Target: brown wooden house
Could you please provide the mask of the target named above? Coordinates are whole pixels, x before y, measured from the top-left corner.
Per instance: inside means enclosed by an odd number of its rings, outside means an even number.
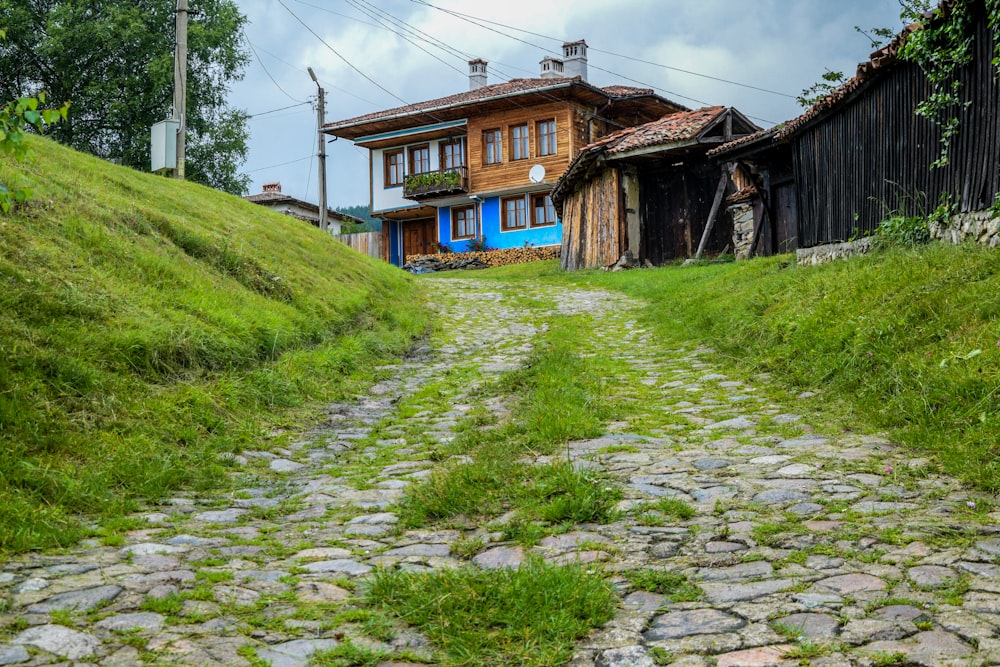
[[[713,211],[718,213],[727,182],[719,165],[706,157],[706,152],[736,137],[752,133],[760,129],[735,109],[718,106],[669,114],[644,125],[620,130],[587,146],[570,165],[553,189],[553,201],[563,220],[562,268],[570,270],[611,265],[628,253],[636,262],[658,265],[676,258],[694,256]],[[722,252],[731,244],[731,226],[723,215],[707,239],[707,252]]]
[[[470,61],[470,89],[459,94],[326,124],[323,132],[350,140],[370,151],[371,214],[382,219],[387,261],[402,266],[408,256],[430,253],[441,247],[460,252],[484,243],[490,247],[560,246],[563,231],[549,196],[554,183],[582,148],[616,128],[638,125],[685,108],[645,89],[623,86],[598,87],[587,82],[587,45],[582,41],[563,44],[563,58],[544,58],[538,78],[518,79],[490,85],[487,81],[487,62],[479,60]]]

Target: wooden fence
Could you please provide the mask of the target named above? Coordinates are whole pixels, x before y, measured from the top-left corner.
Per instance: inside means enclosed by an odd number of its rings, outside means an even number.
[[[335,239],[339,240],[358,252],[377,259],[383,259],[383,236],[381,232],[373,231],[350,234],[334,235]]]

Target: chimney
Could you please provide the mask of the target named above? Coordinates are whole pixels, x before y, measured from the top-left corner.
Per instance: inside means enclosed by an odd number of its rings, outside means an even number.
[[[573,42],[568,42],[563,44],[563,52],[564,76],[569,77],[580,76],[583,81],[587,81],[587,46],[585,40],[580,40]]]
[[[280,182],[274,182],[270,183],[266,183],[262,185],[262,192],[269,193],[267,192],[276,193],[281,193],[282,190]]]
[[[483,87],[487,85],[487,61],[480,59],[469,60],[469,90],[475,90]]]
[[[563,61],[547,55],[540,63],[540,78],[544,79],[561,78],[565,76],[564,71],[564,65]]]

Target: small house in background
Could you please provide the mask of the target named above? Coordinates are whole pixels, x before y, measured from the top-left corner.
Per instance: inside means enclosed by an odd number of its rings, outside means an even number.
[[[740,138],[709,151],[708,156],[721,164],[731,179],[731,192],[725,202],[733,227],[733,242],[736,259],[745,259],[755,256],[765,256],[795,251],[798,246],[798,206],[791,147],[788,143],[776,141],[777,127]]]
[[[262,193],[246,196],[246,200],[310,223],[319,227],[319,206],[293,197],[283,193],[280,182],[273,182],[262,185]],[[347,225],[351,226],[364,224],[365,220],[330,209],[328,209],[328,230],[330,234],[336,235],[340,234],[343,226]]]
[[[587,82],[587,44],[583,40],[563,44],[562,58],[547,57],[541,61],[538,77],[489,84],[486,60],[469,61],[469,90],[454,95],[329,123],[322,130],[369,150],[371,173],[371,213],[382,219],[386,260],[398,266],[407,262],[407,257],[433,253],[445,247],[459,253],[486,245],[492,248],[559,247],[564,233],[549,196],[555,182],[582,148],[617,128],[641,124],[685,108],[646,89],[623,86],[599,87]]]
[[[719,253],[732,248],[732,226],[721,207],[729,180],[718,163],[705,157],[709,150],[733,139],[753,133],[760,129],[736,109],[717,106],[668,114],[655,121],[617,131],[585,147],[554,186],[552,198],[563,222],[562,267],[568,270],[608,266],[627,256],[636,263],[659,265],[673,259],[695,256],[707,226],[711,226],[703,251]]]

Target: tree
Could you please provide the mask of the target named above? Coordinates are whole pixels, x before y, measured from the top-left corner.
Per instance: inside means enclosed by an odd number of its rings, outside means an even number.
[[[148,170],[150,162],[149,126],[168,117],[172,101],[175,0],[0,0],[0,13],[10,39],[0,44],[0,99],[15,99],[45,92],[54,105],[73,102],[66,121],[51,129],[53,138],[72,147],[136,169]],[[246,21],[233,0],[195,0],[188,34],[187,127],[187,172],[189,179],[237,194],[245,194],[250,178],[238,172],[247,154],[246,112],[229,107],[226,100],[230,84],[240,79],[250,59],[241,35]]]

